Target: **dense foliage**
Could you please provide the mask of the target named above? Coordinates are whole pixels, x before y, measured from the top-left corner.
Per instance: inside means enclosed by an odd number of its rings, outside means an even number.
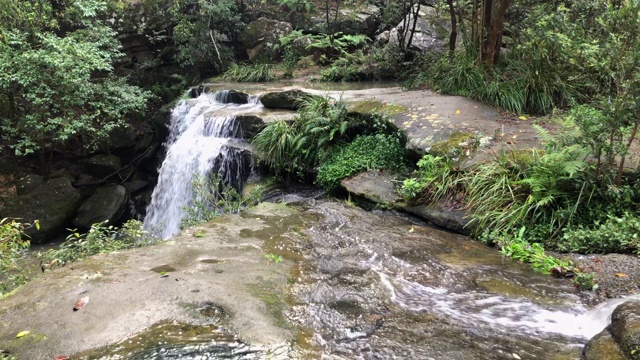
[[[129,85],[126,79],[114,76],[114,64],[121,56],[115,32],[101,20],[106,14],[108,2],[100,0],[73,0],[64,5],[55,4],[59,9],[47,1],[32,0],[14,6],[19,18],[13,20],[15,26],[4,17],[0,23],[0,101],[4,109],[0,114],[0,123],[3,139],[8,142],[18,155],[39,153],[44,164],[54,150],[63,150],[71,144],[89,149],[101,146],[115,128],[127,127],[129,116],[144,112],[149,94],[137,87]],[[39,16],[41,20],[31,20]]]
[[[270,123],[254,138],[253,142],[258,158],[275,173],[281,176],[293,176],[303,179],[310,176],[318,169],[318,183],[332,190],[336,182],[358,170],[375,169],[399,169],[404,151],[404,140],[383,116],[362,117],[349,114],[344,101],[333,102],[329,97],[311,97],[306,99],[297,117],[292,121],[278,121]],[[359,134],[372,136],[355,137]]]

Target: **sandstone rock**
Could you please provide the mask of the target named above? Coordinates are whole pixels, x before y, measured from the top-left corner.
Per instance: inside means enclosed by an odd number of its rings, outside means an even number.
[[[125,188],[119,185],[111,184],[97,188],[95,193],[80,206],[73,221],[74,226],[82,228],[90,228],[92,224],[107,221],[111,224],[116,222],[123,216],[125,209],[127,197]]]
[[[241,36],[241,41],[246,50],[251,61],[259,61],[270,60],[279,55],[279,51],[275,47],[279,42],[280,37],[288,35],[294,30],[290,23],[270,19],[262,17],[248,24]]]
[[[281,109],[296,110],[300,108],[302,100],[306,97],[315,96],[300,90],[287,90],[289,91],[272,92],[264,94],[260,97],[260,100],[264,106],[264,107],[272,109]]]
[[[467,235],[471,234],[472,230],[469,226],[469,219],[466,218],[466,211],[453,209],[445,206],[431,205],[427,206],[423,206],[407,207],[404,209],[408,212],[418,216],[440,227],[462,234]]]
[[[376,5],[368,5],[364,7],[347,8],[340,10],[339,22],[337,27],[339,31],[349,35],[364,34],[370,36],[374,35],[381,21],[380,10]]]
[[[38,219],[40,223],[40,231],[33,227],[26,230],[26,234],[30,236],[33,243],[43,243],[50,240],[60,231],[64,229],[68,222],[73,216],[81,200],[81,196],[79,192],[73,188],[68,178],[64,177],[51,179],[35,188],[27,194],[19,196],[14,199],[9,199],[1,210],[0,218],[8,217],[19,218],[26,223],[32,223]]]
[[[436,13],[436,9],[428,6],[422,6],[418,15],[418,19],[410,48],[423,52],[434,51],[442,51],[447,43],[451,25],[449,20],[445,17],[441,17]],[[401,21],[397,26],[392,29],[389,34],[389,45],[398,46],[399,40],[398,36],[399,28],[404,24]],[[406,26],[413,27],[413,13],[407,15]],[[405,39],[405,46],[409,42],[410,30]]]
[[[16,184],[16,190],[18,196],[27,194],[36,188],[44,182],[43,176],[32,174],[30,174],[18,180]]]
[[[589,341],[583,350],[582,360],[636,360],[640,359],[640,301],[636,300],[633,301],[628,301],[618,306],[613,312],[611,316],[611,324],[604,330]]]

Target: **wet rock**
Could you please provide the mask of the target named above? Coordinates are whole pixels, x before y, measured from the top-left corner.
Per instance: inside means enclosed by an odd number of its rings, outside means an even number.
[[[22,178],[17,181],[16,186],[17,194],[18,196],[27,194],[36,188],[44,182],[43,176],[32,174],[30,174]]]
[[[241,104],[247,104],[248,102],[249,95],[246,93],[234,90],[230,90],[228,93],[227,98],[228,103]]]
[[[394,181],[394,176],[390,173],[374,171],[368,171],[352,177],[341,180],[341,186],[350,193],[364,198],[372,202],[389,205],[395,205],[400,199],[400,198],[396,191]]]
[[[120,158],[114,155],[108,155],[97,155],[82,161],[86,171],[91,175],[95,176],[99,178],[106,178],[112,175],[116,172],[121,169],[121,162]]]
[[[27,229],[26,233],[30,236],[33,243],[42,243],[50,240],[61,230],[63,230],[68,222],[73,216],[81,200],[81,196],[79,192],[73,188],[68,178],[64,177],[51,179],[35,188],[27,194],[19,196],[17,198],[7,200],[5,207],[0,210],[0,218],[8,217],[19,218],[24,222],[31,223],[38,219],[40,223],[40,231],[33,227]]]
[[[583,351],[583,360],[608,359],[612,360],[623,359],[627,359],[636,360],[640,359],[640,301],[636,300],[634,301],[628,301],[618,306],[613,312],[611,316],[611,324],[604,330],[589,341]]]
[[[263,119],[255,115],[240,115],[236,117],[236,121],[238,121],[242,130],[243,138],[248,139],[252,138],[256,134],[265,126]]]
[[[280,37],[288,35],[294,30],[290,23],[286,22],[269,19],[265,17],[261,17],[248,25],[241,35],[241,41],[246,50],[251,61],[270,60],[278,56],[279,51],[275,49],[275,45],[279,43]]]
[[[136,173],[131,180],[124,183],[123,185],[127,191],[128,194],[132,194],[137,192],[147,187],[150,183],[149,178],[146,176],[139,173]]]
[[[439,52],[443,50],[446,43],[447,43],[451,25],[448,18],[439,16],[435,8],[426,6],[421,6],[411,44],[412,49],[424,52],[435,51]],[[389,32],[389,44],[397,46],[399,43],[398,31],[401,26],[402,28],[403,22],[401,22]],[[412,13],[407,15],[406,23],[413,27],[413,10]],[[404,40],[406,46],[410,37],[410,32]]]
[[[280,109],[295,110],[299,109],[303,101],[306,97],[310,97],[315,96],[300,90],[287,90],[289,91],[270,92],[263,95],[260,98],[261,103],[267,108],[274,109]]]
[[[119,185],[112,184],[100,187],[96,190],[95,194],[85,201],[79,208],[73,221],[74,226],[82,228],[90,228],[92,224],[108,221],[111,224],[117,222],[124,214],[127,197],[126,189]]]
[[[251,172],[252,158],[251,149],[244,144],[238,143],[232,143],[225,146],[218,156],[212,160],[211,172],[216,174],[217,178],[232,186],[238,193],[242,193],[242,189]],[[232,166],[228,165],[235,164]]]
[[[51,173],[49,176],[50,179],[58,178],[63,177],[68,178],[72,183],[75,181],[76,177],[73,171],[67,168],[62,168]]]
[[[467,212],[463,210],[458,210],[447,206],[431,205],[421,205],[423,206],[407,207],[404,210],[418,216],[440,227],[466,235],[471,234],[472,229],[469,225],[470,220],[466,217]]]

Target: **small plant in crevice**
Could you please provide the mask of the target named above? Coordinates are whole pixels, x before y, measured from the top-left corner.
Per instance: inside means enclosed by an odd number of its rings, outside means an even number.
[[[267,260],[269,263],[273,263],[277,264],[283,262],[283,260],[282,256],[276,254],[270,253],[268,253],[263,256],[267,259]]]
[[[208,176],[194,175],[192,182],[192,203],[188,206],[184,207],[185,214],[181,223],[181,227],[187,227],[209,221],[217,217],[227,214],[240,212],[242,210],[259,202],[262,194],[262,186],[256,186],[249,195],[243,198],[234,187],[219,179],[216,174],[212,172]]]
[[[596,291],[598,290],[599,286],[596,281],[595,274],[591,272],[587,272],[577,271],[573,277],[572,281],[576,287],[583,290]]]
[[[93,224],[87,233],[80,233],[75,228],[58,249],[51,249],[43,253],[37,253],[43,271],[54,266],[63,266],[68,263],[78,261],[95,254],[104,253],[133,248],[141,247],[157,243],[162,240],[149,235],[149,233],[143,230],[143,223],[137,220],[129,220],[119,228],[115,226],[109,225],[105,222]]]

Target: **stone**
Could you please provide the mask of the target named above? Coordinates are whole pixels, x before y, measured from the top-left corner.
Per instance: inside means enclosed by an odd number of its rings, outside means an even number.
[[[292,24],[286,22],[269,19],[265,17],[261,17],[256,20],[251,22],[244,30],[241,35],[240,39],[251,61],[265,61],[272,60],[278,56],[280,52],[276,47],[279,43],[280,37],[290,34],[293,30]]]
[[[86,159],[80,162],[84,165],[85,170],[91,175],[95,176],[99,178],[106,178],[111,176],[118,171],[122,167],[120,158],[114,155],[105,155],[96,155],[90,158]]]
[[[71,184],[70,180],[64,176],[59,178],[51,179],[41,184],[28,193],[6,201],[5,205],[0,211],[0,218],[8,217],[17,218],[26,223],[32,223],[38,219],[40,226],[39,231],[35,226],[27,229],[26,234],[31,237],[32,243],[43,243],[49,241],[62,230],[63,230],[73,216],[81,200],[81,195]]]
[[[90,228],[92,224],[99,223],[106,221],[110,224],[116,223],[123,215],[126,207],[127,195],[126,189],[122,186],[114,184],[111,184],[97,188],[95,193],[84,202],[77,211],[72,224],[77,227],[86,229]]]
[[[364,34],[368,36],[373,36],[375,33],[381,22],[380,9],[374,5],[368,5],[363,7],[345,8],[340,10],[338,29],[345,34],[350,35]]]
[[[611,316],[611,323],[607,328],[597,335],[592,338],[584,347],[582,357],[583,360],[640,360],[640,300],[631,300],[625,302],[617,307],[613,312]]]
[[[260,98],[261,103],[263,104],[265,108],[275,109],[279,109],[296,110],[300,108],[303,99],[307,97],[316,96],[305,92],[301,90],[287,90],[289,91],[270,92],[262,95]]]
[[[420,217],[440,227],[466,235],[470,235],[473,229],[469,225],[470,220],[466,217],[467,212],[463,210],[454,209],[447,206],[431,205],[424,205],[420,206],[406,207],[404,210]]]
[[[448,43],[448,39],[451,27],[450,22],[447,17],[440,17],[437,13],[435,8],[427,6],[422,6],[418,15],[418,19],[412,39],[410,48],[422,52],[441,52]],[[403,24],[402,20],[397,26],[390,30],[388,43],[389,45],[398,46],[399,42],[398,33]],[[407,26],[413,26],[413,20],[414,18],[413,13],[407,15],[406,22]],[[405,44],[409,42],[410,31],[405,38]]]
[[[235,90],[230,90],[228,93],[227,97],[228,103],[241,104],[247,104],[248,102],[249,95],[246,93]]]
[[[261,117],[254,115],[238,115],[235,120],[240,123],[240,127],[242,130],[242,138],[249,139],[256,135],[265,125],[264,121]]]
[[[36,188],[44,182],[43,176],[32,174],[30,174],[20,179],[16,183],[16,190],[18,196],[27,194]]]
[[[340,184],[346,190],[350,193],[364,198],[373,202],[385,205],[394,204],[398,202],[400,198],[395,189],[394,179],[394,175],[386,172],[372,171],[367,171],[342,180]]]

